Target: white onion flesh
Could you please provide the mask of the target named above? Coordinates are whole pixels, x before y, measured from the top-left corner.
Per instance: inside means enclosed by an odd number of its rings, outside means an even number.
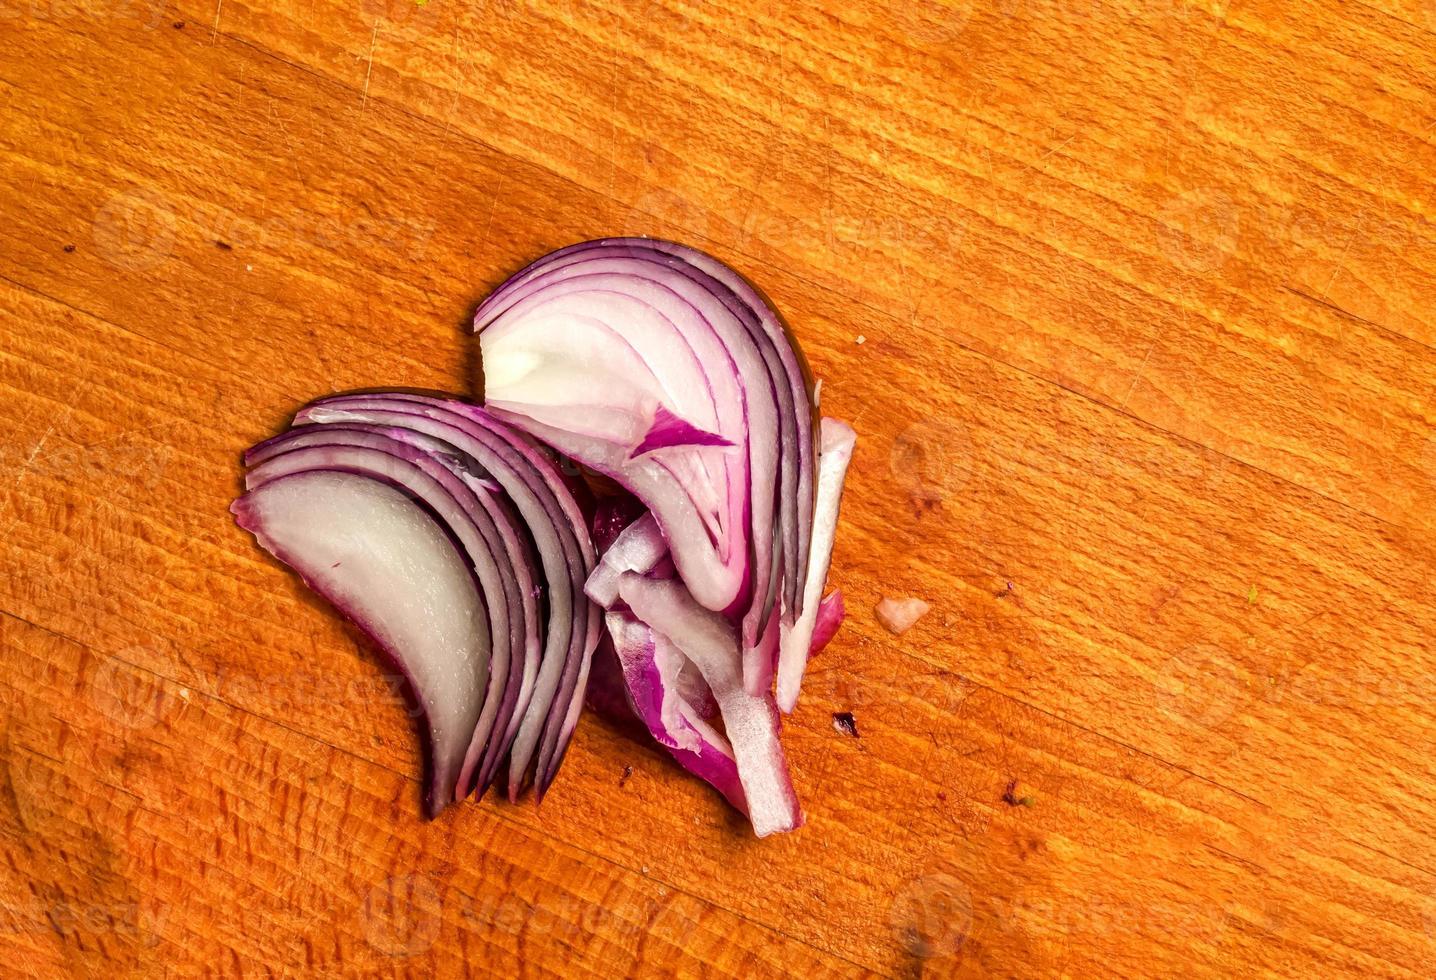
[[[810,556],[803,593],[802,612],[793,627],[783,634],[777,673],[777,704],[786,714],[794,710],[812,645],[814,629],[830,565],[845,478],[856,442],[856,434],[850,426],[825,417],[821,423],[817,489]]]
[[[437,812],[451,799],[481,710],[490,654],[484,608],[470,570],[444,529],[404,493],[377,481],[344,473],[309,471],[281,477],[252,490],[235,505],[240,524],[253,532],[262,545],[296,570],[310,586],[362,626],[409,679],[423,715],[431,757],[431,774],[426,796],[431,814]]]

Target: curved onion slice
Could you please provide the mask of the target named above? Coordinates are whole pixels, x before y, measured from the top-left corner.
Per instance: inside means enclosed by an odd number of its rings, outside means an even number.
[[[629,614],[614,612],[606,616],[629,705],[653,736],[683,767],[713,785],[733,807],[746,814],[747,806],[731,744],[711,723],[702,700],[686,698],[682,674],[689,661],[669,639],[658,634]]]
[[[803,673],[811,653],[820,601],[830,563],[845,476],[856,443],[856,434],[850,426],[825,417],[821,423],[821,450],[811,549],[800,616],[783,638],[777,675],[777,702],[782,711],[791,713],[796,703]]]
[[[249,489],[286,475],[316,469],[349,472],[392,483],[425,505],[457,537],[474,569],[488,610],[493,652],[488,691],[454,795],[459,800],[476,789],[481,796],[488,784],[478,785],[480,762],[507,750],[509,740],[490,736],[505,732],[518,699],[521,672],[528,650],[525,606],[518,592],[516,572],[502,535],[482,497],[492,492],[475,481],[466,482],[439,461],[440,456],[453,448],[429,439],[421,448],[406,442],[414,435],[403,430],[357,425],[353,426],[306,427],[290,431],[255,448],[245,458],[253,467],[245,479]]]
[[[752,314],[712,278],[659,253],[618,244],[608,248],[578,249],[548,257],[498,290],[476,315],[484,351],[486,399],[489,406],[587,465],[631,487],[651,508],[667,536],[675,541],[674,558],[691,591],[708,607],[742,615],[745,643],[754,644],[775,594],[773,578],[777,570],[779,459],[785,430],[771,365],[775,359]],[[602,391],[637,422],[625,436],[597,436],[592,429],[592,405],[573,411],[577,391]],[[587,385],[550,384],[538,392],[529,380],[563,374],[570,366],[585,373]],[[612,347],[624,351],[624,363],[611,372],[599,367]],[[646,448],[655,444],[679,453],[654,453]],[[731,451],[710,451],[720,438]]]
[[[632,611],[634,617],[660,635],[670,639],[695,664],[714,695],[735,760],[753,828],[758,837],[797,828],[803,820],[779,738],[778,712],[770,695],[754,696],[746,690],[741,675],[737,636],[723,617],[701,607],[677,580],[655,580],[631,571],[620,576],[619,595]]]
[[[427,396],[393,393],[327,398],[300,410],[294,428],[248,451],[247,494],[233,506],[240,523],[367,631],[410,678],[416,696],[442,727],[427,732],[426,809],[433,815],[449,801],[485,790],[507,763],[509,796],[515,800],[530,779],[541,798],[556,774],[576,723],[601,617],[581,590],[596,560],[583,513],[553,459],[530,440],[472,405]],[[460,686],[447,666],[464,661],[468,647],[483,652],[466,684]],[[371,557],[367,566],[348,558],[359,578],[347,577],[346,559],[328,560],[338,546]],[[335,480],[341,487],[331,514],[320,492],[309,492],[294,504],[295,487],[330,490]],[[421,531],[442,544],[448,568],[423,547]],[[369,504],[370,521],[357,520],[355,500]],[[280,519],[270,519],[273,500],[288,504]],[[383,568],[371,552],[390,561]]]
[[[362,627],[409,680],[419,708],[428,774],[425,793],[426,812],[435,816],[452,798],[480,712],[490,653],[484,609],[469,568],[448,534],[423,508],[393,486],[348,473],[312,470],[275,478],[248,492],[232,506],[238,523],[254,534],[261,545],[294,569],[313,588]]]
[[[673,242],[642,238],[622,238],[587,242],[561,249],[541,258],[500,286],[481,306],[476,315],[476,329],[482,332],[499,318],[507,317],[517,300],[545,287],[560,275],[575,275],[588,271],[622,271],[637,279],[653,275],[656,268],[679,272],[728,309],[741,322],[763,357],[768,383],[778,402],[780,481],[773,487],[780,528],[773,564],[783,564],[782,587],[785,626],[797,618],[806,566],[813,505],[813,441],[814,396],[810,370],[786,323],[760,291],[730,267],[702,252]],[[766,605],[751,611],[744,630],[745,645],[754,645],[753,624],[766,616]],[[754,522],[755,535],[767,534],[761,522]],[[760,556],[755,554],[755,567],[765,568]]]
[[[535,444],[475,406],[419,395],[391,393],[345,396],[323,399],[297,413],[296,424],[373,424],[404,429],[448,443],[473,460],[503,489],[532,535],[541,566],[548,611],[546,638],[541,663],[526,706],[513,717],[517,725],[510,751],[508,793],[515,800],[531,776],[540,799],[551,783],[575,728],[600,624],[598,612],[581,591],[595,560],[583,517],[561,473]],[[480,785],[494,773],[481,769]]]
[[[764,295],[730,267],[692,248],[665,241],[628,238],[583,243],[546,255],[506,281],[479,307],[474,320],[483,351],[485,398],[489,411],[622,487],[649,511],[615,536],[585,586],[588,596],[611,612],[607,620],[614,647],[647,666],[671,645],[698,668],[717,703],[755,829],[761,834],[795,827],[801,819],[778,741],[778,708],[792,710],[810,653],[832,636],[842,615],[841,598],[822,602],[843,481],[855,440],[850,427],[823,419],[823,446],[815,445],[817,391],[793,335]],[[629,699],[637,704],[653,686],[663,691],[678,675],[648,668],[623,672]],[[659,742],[674,748],[673,718],[638,712]],[[669,691],[659,703],[685,703]]]

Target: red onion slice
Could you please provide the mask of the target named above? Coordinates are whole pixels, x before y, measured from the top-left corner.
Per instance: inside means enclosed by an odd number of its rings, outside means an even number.
[[[481,762],[507,752],[509,740],[504,736],[517,703],[531,636],[536,639],[537,622],[525,623],[523,617],[530,612],[517,590],[521,573],[515,569],[494,516],[491,489],[480,481],[465,481],[441,461],[458,450],[434,439],[421,438],[418,445],[410,444],[415,435],[404,430],[358,425],[301,427],[258,446],[245,457],[253,466],[245,481],[250,489],[291,473],[319,469],[354,473],[394,484],[427,507],[462,544],[485,599],[494,641],[489,685],[454,794],[457,800],[476,790],[481,796],[489,783],[478,781]]]
[[[271,480],[245,494],[231,507],[239,525],[252,532],[261,545],[301,575],[306,582],[367,632],[410,682],[420,713],[427,768],[425,807],[430,816],[437,815],[452,798],[480,714],[490,652],[484,608],[473,575],[450,536],[423,508],[396,488],[349,473],[307,471]]]
[[[550,785],[576,725],[591,657],[600,629],[599,616],[581,590],[595,559],[583,517],[563,478],[549,458],[524,437],[475,406],[418,395],[396,393],[343,396],[325,399],[297,413],[296,424],[368,423],[405,429],[447,442],[482,466],[517,508],[534,541],[547,593],[548,621],[544,651],[528,703],[515,716],[518,722],[510,754],[508,793],[515,800],[531,776],[540,799]],[[481,783],[493,773],[481,770]]]
[[[791,712],[796,704],[803,673],[810,655],[819,606],[830,563],[845,476],[856,443],[856,434],[852,428],[836,420],[824,418],[821,423],[821,443],[817,496],[814,512],[812,541],[801,607],[803,611],[793,626],[783,637],[777,674],[777,703],[784,713]]]
[[[720,616],[698,604],[681,583],[674,580],[654,580],[630,571],[620,577],[619,594],[636,618],[656,633],[673,641],[697,667],[715,697],[734,756],[755,834],[760,838],[773,833],[794,830],[803,820],[779,738],[779,714],[770,696],[755,696],[746,691],[741,674],[738,640],[731,626]]]
[[[683,768],[710,783],[739,811],[747,814],[747,806],[732,748],[725,736],[707,720],[702,702],[686,699],[682,674],[689,662],[671,641],[657,634],[629,614],[616,612],[607,614],[606,620],[631,708],[655,738]]]
[[[476,315],[476,328],[486,335],[508,336],[539,301],[551,314],[550,297],[580,295],[597,288],[627,292],[660,310],[686,341],[696,333],[710,374],[719,386],[709,391],[723,406],[723,367],[731,367],[740,383],[749,468],[747,541],[751,593],[742,615],[744,645],[755,646],[781,589],[774,579],[790,572],[781,559],[784,537],[782,507],[780,467],[784,445],[793,460],[794,432],[791,395],[780,379],[779,359],[759,327],[756,316],[718,282],[678,260],[655,251],[618,244],[540,260],[534,275],[501,287]],[[554,428],[576,432],[589,426],[585,412],[574,412],[566,423],[563,412],[515,405],[489,380],[487,396],[490,404]],[[674,428],[660,404],[648,439],[630,455],[639,455],[657,434]],[[682,440],[686,447],[711,444],[720,437],[693,429],[687,422],[676,421],[693,434]],[[710,608],[723,609],[716,599],[702,594],[703,583],[694,581],[691,566],[686,575]],[[713,350],[710,333],[728,355],[726,363]],[[539,329],[538,343],[552,344],[551,331]],[[659,514],[666,531],[677,533],[666,512]],[[502,351],[502,340],[486,347],[486,356]],[[657,367],[644,373],[664,381],[665,371]],[[570,315],[591,322],[593,309]],[[681,380],[667,379],[680,388]]]
[[[554,283],[519,300],[481,332],[487,407],[571,457],[629,487],[651,507],[674,546],[674,558],[690,588],[707,607],[722,610],[741,604],[747,579],[747,491],[749,480],[744,397],[730,351],[698,309],[652,280],[617,274],[588,276]],[[678,456],[656,454],[643,448],[675,428],[675,419],[726,444]],[[614,414],[642,419],[635,430],[607,437],[594,434],[595,419]],[[614,348],[639,356],[647,371],[615,365]],[[606,414],[579,400],[592,391],[602,392],[614,410]]]

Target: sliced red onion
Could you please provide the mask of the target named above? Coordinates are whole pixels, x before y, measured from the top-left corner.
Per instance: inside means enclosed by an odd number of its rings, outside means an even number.
[[[842,615],[841,596],[822,602],[845,471],[853,449],[853,430],[825,420],[821,455],[815,442],[817,390],[791,333],[766,298],[730,267],[689,247],[644,238],[587,242],[545,256],[502,284],[480,307],[474,320],[483,348],[486,404],[494,414],[634,494],[651,513],[618,532],[585,587],[589,596],[609,610],[614,642],[647,663],[669,638],[698,667],[720,708],[759,833],[794,827],[799,817],[777,740],[774,679],[782,708],[791,710],[808,657],[834,634]],[[662,743],[673,743],[672,725],[650,716],[644,720]],[[625,676],[631,701],[635,675],[671,685],[673,678],[660,672]],[[632,612],[633,625],[611,617]]]
[[[629,487],[649,505],[674,546],[674,557],[686,582],[706,606],[722,610],[740,606],[748,588],[747,505],[749,477],[744,396],[730,350],[700,310],[657,281],[609,273],[556,282],[516,302],[482,332],[486,405],[505,419],[529,430],[568,456]],[[681,455],[645,447],[670,445],[674,431],[706,433]],[[577,401],[590,391],[602,392],[608,406]]]
[[[247,452],[249,494],[235,505],[243,525],[252,508],[250,500],[270,487],[314,473],[346,477],[363,487],[398,494],[446,537],[469,577],[468,602],[478,608],[481,618],[470,641],[484,648],[483,669],[462,756],[452,759],[453,731],[445,729],[444,755],[433,754],[435,776],[426,789],[431,813],[474,790],[481,794],[507,762],[509,796],[515,799],[530,779],[541,797],[551,783],[574,730],[600,625],[600,613],[581,592],[596,559],[584,516],[568,481],[545,450],[478,407],[429,396],[385,393],[327,398],[300,411],[296,428]],[[424,680],[384,633],[373,630],[368,605],[385,610],[393,592],[406,595],[410,583],[401,575],[386,584],[376,576],[368,584],[375,592],[361,602],[345,593],[342,606],[411,674]],[[314,560],[310,544],[304,544],[285,561],[304,569]],[[364,529],[355,527],[349,533],[363,545]],[[382,544],[387,529],[377,525],[372,532]]]
[[[349,473],[310,470],[276,478],[248,492],[232,505],[238,524],[253,533],[262,546],[298,572],[311,587],[360,625],[408,679],[420,709],[427,772],[425,810],[435,816],[452,799],[481,710],[489,657],[489,631],[480,595],[469,567],[447,531],[417,503],[391,485]]]
[[[483,354],[484,408],[415,393],[358,394],[324,399],[297,413],[295,430],[250,451],[249,492],[235,510],[272,549],[292,538],[300,552],[286,558],[359,620],[402,665],[445,728],[430,730],[430,809],[488,786],[506,761],[511,800],[531,782],[542,799],[570,743],[603,634],[594,700],[608,712],[630,711],[678,761],[747,813],[758,836],[794,829],[803,822],[779,740],[782,710],[792,710],[806,663],[835,633],[844,613],[841,593],[822,599],[854,433],[840,422],[816,422],[818,390],[790,330],[760,291],[725,264],[686,246],[646,238],[588,242],[545,256],[503,284],[475,314]],[[391,564],[354,577],[317,566],[312,535],[344,530]],[[401,544],[416,544],[426,534],[445,544],[421,546],[442,602],[422,619],[402,592],[414,577]],[[473,666],[439,628],[460,614],[469,617],[467,642],[484,654]],[[321,515],[318,493],[297,491],[319,480],[344,481],[338,513]],[[453,662],[476,667],[466,688],[436,670]],[[368,529],[350,513],[370,499],[382,519]],[[589,483],[559,469],[554,452],[585,467]],[[452,730],[454,703],[468,711],[466,740]],[[594,503],[588,486],[606,486],[617,496]],[[268,522],[255,514],[271,498],[279,516]]]
[[[479,766],[484,757],[503,756],[508,740],[493,733],[505,733],[518,700],[522,671],[527,660],[537,661],[537,647],[525,641],[536,638],[537,623],[523,621],[529,612],[516,586],[523,573],[512,566],[513,557],[504,544],[505,533],[495,524],[491,489],[481,481],[466,482],[440,461],[456,451],[447,444],[421,437],[418,445],[411,444],[416,435],[405,430],[359,425],[306,427],[290,431],[255,448],[245,458],[252,466],[245,483],[251,489],[279,477],[307,470],[338,470],[392,483],[425,505],[461,543],[477,576],[493,630],[493,657],[487,694],[455,792],[457,800],[476,790],[481,796],[488,783],[479,785]]]
[[[784,544],[783,528],[796,522],[779,514],[783,482],[778,473],[783,446],[794,442],[791,390],[779,381],[780,360],[754,314],[718,281],[679,259],[657,251],[647,240],[620,240],[571,249],[546,257],[497,290],[475,316],[485,346],[486,394],[490,406],[531,419],[534,433],[546,440],[589,432],[588,412],[569,412],[573,389],[557,389],[558,404],[541,407],[506,401],[518,372],[504,367],[512,363],[536,376],[546,355],[571,363],[575,348],[572,335],[556,342],[554,330],[612,323],[609,295],[625,295],[661,313],[671,328],[669,337],[649,331],[649,345],[627,348],[645,362],[643,375],[670,392],[688,392],[692,386],[671,371],[670,348],[700,344],[709,390],[721,409],[730,371],[741,385],[748,458],[750,488],[727,481],[730,491],[741,490],[750,527],[719,527],[730,535],[746,530],[746,549],[728,551],[729,568],[738,557],[748,561],[747,601],[713,589],[701,566],[709,556],[697,534],[685,541],[685,528],[692,520],[664,491],[665,482],[632,465],[624,472],[622,453],[568,440],[560,448],[635,489],[652,507],[666,534],[683,544],[673,550],[682,575],[703,603],[713,609],[735,608],[742,612],[745,644],[755,644],[778,592],[772,579],[785,569],[774,546]],[[659,401],[651,410],[650,432],[695,428]],[[702,482],[706,469],[675,474],[693,500],[703,502],[710,487]],[[511,350],[514,332],[532,339]],[[630,450],[630,462],[652,438],[646,435],[643,443]],[[689,434],[683,448],[704,444]],[[630,322],[613,325],[615,331],[631,330]],[[545,355],[558,343],[563,353]],[[714,351],[714,339],[727,357]],[[575,311],[565,317],[565,302]],[[668,338],[681,335],[681,345]]]
[[[821,423],[821,445],[819,463],[817,498],[814,510],[813,530],[800,616],[783,637],[777,674],[777,703],[784,713],[791,712],[796,704],[803,673],[810,655],[819,605],[828,572],[836,530],[844,481],[856,440],[855,430],[841,422],[824,417]]]
[[[607,622],[631,708],[660,744],[686,769],[713,785],[740,813],[748,811],[732,748],[725,736],[711,724],[704,712],[706,704],[685,699],[685,684],[681,676],[689,662],[671,641],[657,634],[629,614],[617,612],[607,614]]]
[[[794,616],[802,612],[801,584],[806,577],[811,531],[813,524],[815,439],[813,433],[816,408],[811,371],[789,327],[766,296],[738,272],[710,255],[676,243],[655,240],[650,247],[680,259],[698,271],[711,277],[731,292],[738,302],[757,317],[758,325],[781,363],[792,401],[791,418],[795,425],[796,459],[784,465],[796,471],[794,479],[784,481],[782,500],[795,503],[795,539],[786,553],[793,564],[793,575],[789,578],[784,608]]]
[[[608,631],[607,656],[613,658],[613,676],[602,676],[597,666],[605,662],[595,655],[595,676],[601,687],[590,692],[589,701],[612,720],[637,719],[683,768],[712,784],[736,809],[748,812],[732,749],[725,736],[712,723],[719,710],[710,687],[694,665],[677,646],[626,611],[614,611],[606,616]],[[667,560],[667,545],[650,513],[633,519],[629,498],[601,501],[594,519],[595,541],[604,550],[585,590],[606,609],[620,605],[619,582],[627,572],[666,578],[663,567]],[[632,521],[619,530],[622,520]]]
[[[657,634],[671,640],[695,664],[716,699],[727,739],[731,744],[753,828],[758,837],[795,829],[803,822],[779,737],[779,715],[770,695],[755,696],[746,691],[741,673],[738,639],[730,624],[719,615],[700,606],[677,580],[655,580],[630,571],[620,577],[619,594],[636,618]]]
[[[811,408],[795,414],[795,405],[807,405],[807,368],[772,306],[750,289],[745,300],[730,286],[747,286],[732,270],[699,252],[673,243],[639,238],[592,243],[592,249],[578,248],[561,263],[592,262],[594,254],[621,256],[682,271],[690,280],[724,305],[740,322],[759,351],[777,407],[779,479],[774,482],[771,512],[765,495],[755,495],[752,526],[755,544],[754,567],[765,569],[764,550],[771,550],[768,563],[772,579],[765,594],[760,592],[744,623],[744,643],[751,648],[760,642],[754,627],[769,620],[769,611],[775,603],[790,611],[797,595],[801,562],[788,558],[805,552],[806,528],[800,529],[800,499],[811,498],[811,484],[800,486],[799,472],[811,466]],[[707,264],[730,284],[699,269]],[[753,676],[748,676],[750,687],[762,686]],[[776,515],[777,528],[770,527],[769,514]],[[745,378],[745,390],[752,390],[752,377]],[[755,473],[765,473],[765,467],[755,462]],[[775,539],[770,549],[765,547],[770,533]],[[797,614],[785,612],[787,622]]]
[[[593,550],[580,509],[552,460],[527,439],[475,406],[406,393],[343,396],[321,400],[298,413],[296,424],[366,423],[405,429],[444,441],[478,463],[515,505],[534,541],[548,595],[548,621],[544,653],[527,705],[513,716],[517,724],[510,753],[508,796],[515,800],[531,776],[540,798],[550,785],[576,724],[591,656],[598,639],[599,615],[581,591],[593,563]],[[493,772],[481,769],[480,784]]]

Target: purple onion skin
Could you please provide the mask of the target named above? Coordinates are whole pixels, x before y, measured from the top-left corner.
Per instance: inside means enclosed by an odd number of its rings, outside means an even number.
[[[639,720],[626,688],[622,668],[617,659],[611,638],[605,630],[595,651],[586,696],[587,707],[609,722],[622,728],[630,736],[645,738],[650,734]]]
[[[594,512],[591,521],[593,542],[599,556],[606,552],[622,531],[645,513],[642,503],[630,494],[622,492],[598,498],[595,503]]]
[[[809,653],[809,662],[833,639],[844,621],[846,612],[844,598],[840,590],[836,590],[820,603]]]

